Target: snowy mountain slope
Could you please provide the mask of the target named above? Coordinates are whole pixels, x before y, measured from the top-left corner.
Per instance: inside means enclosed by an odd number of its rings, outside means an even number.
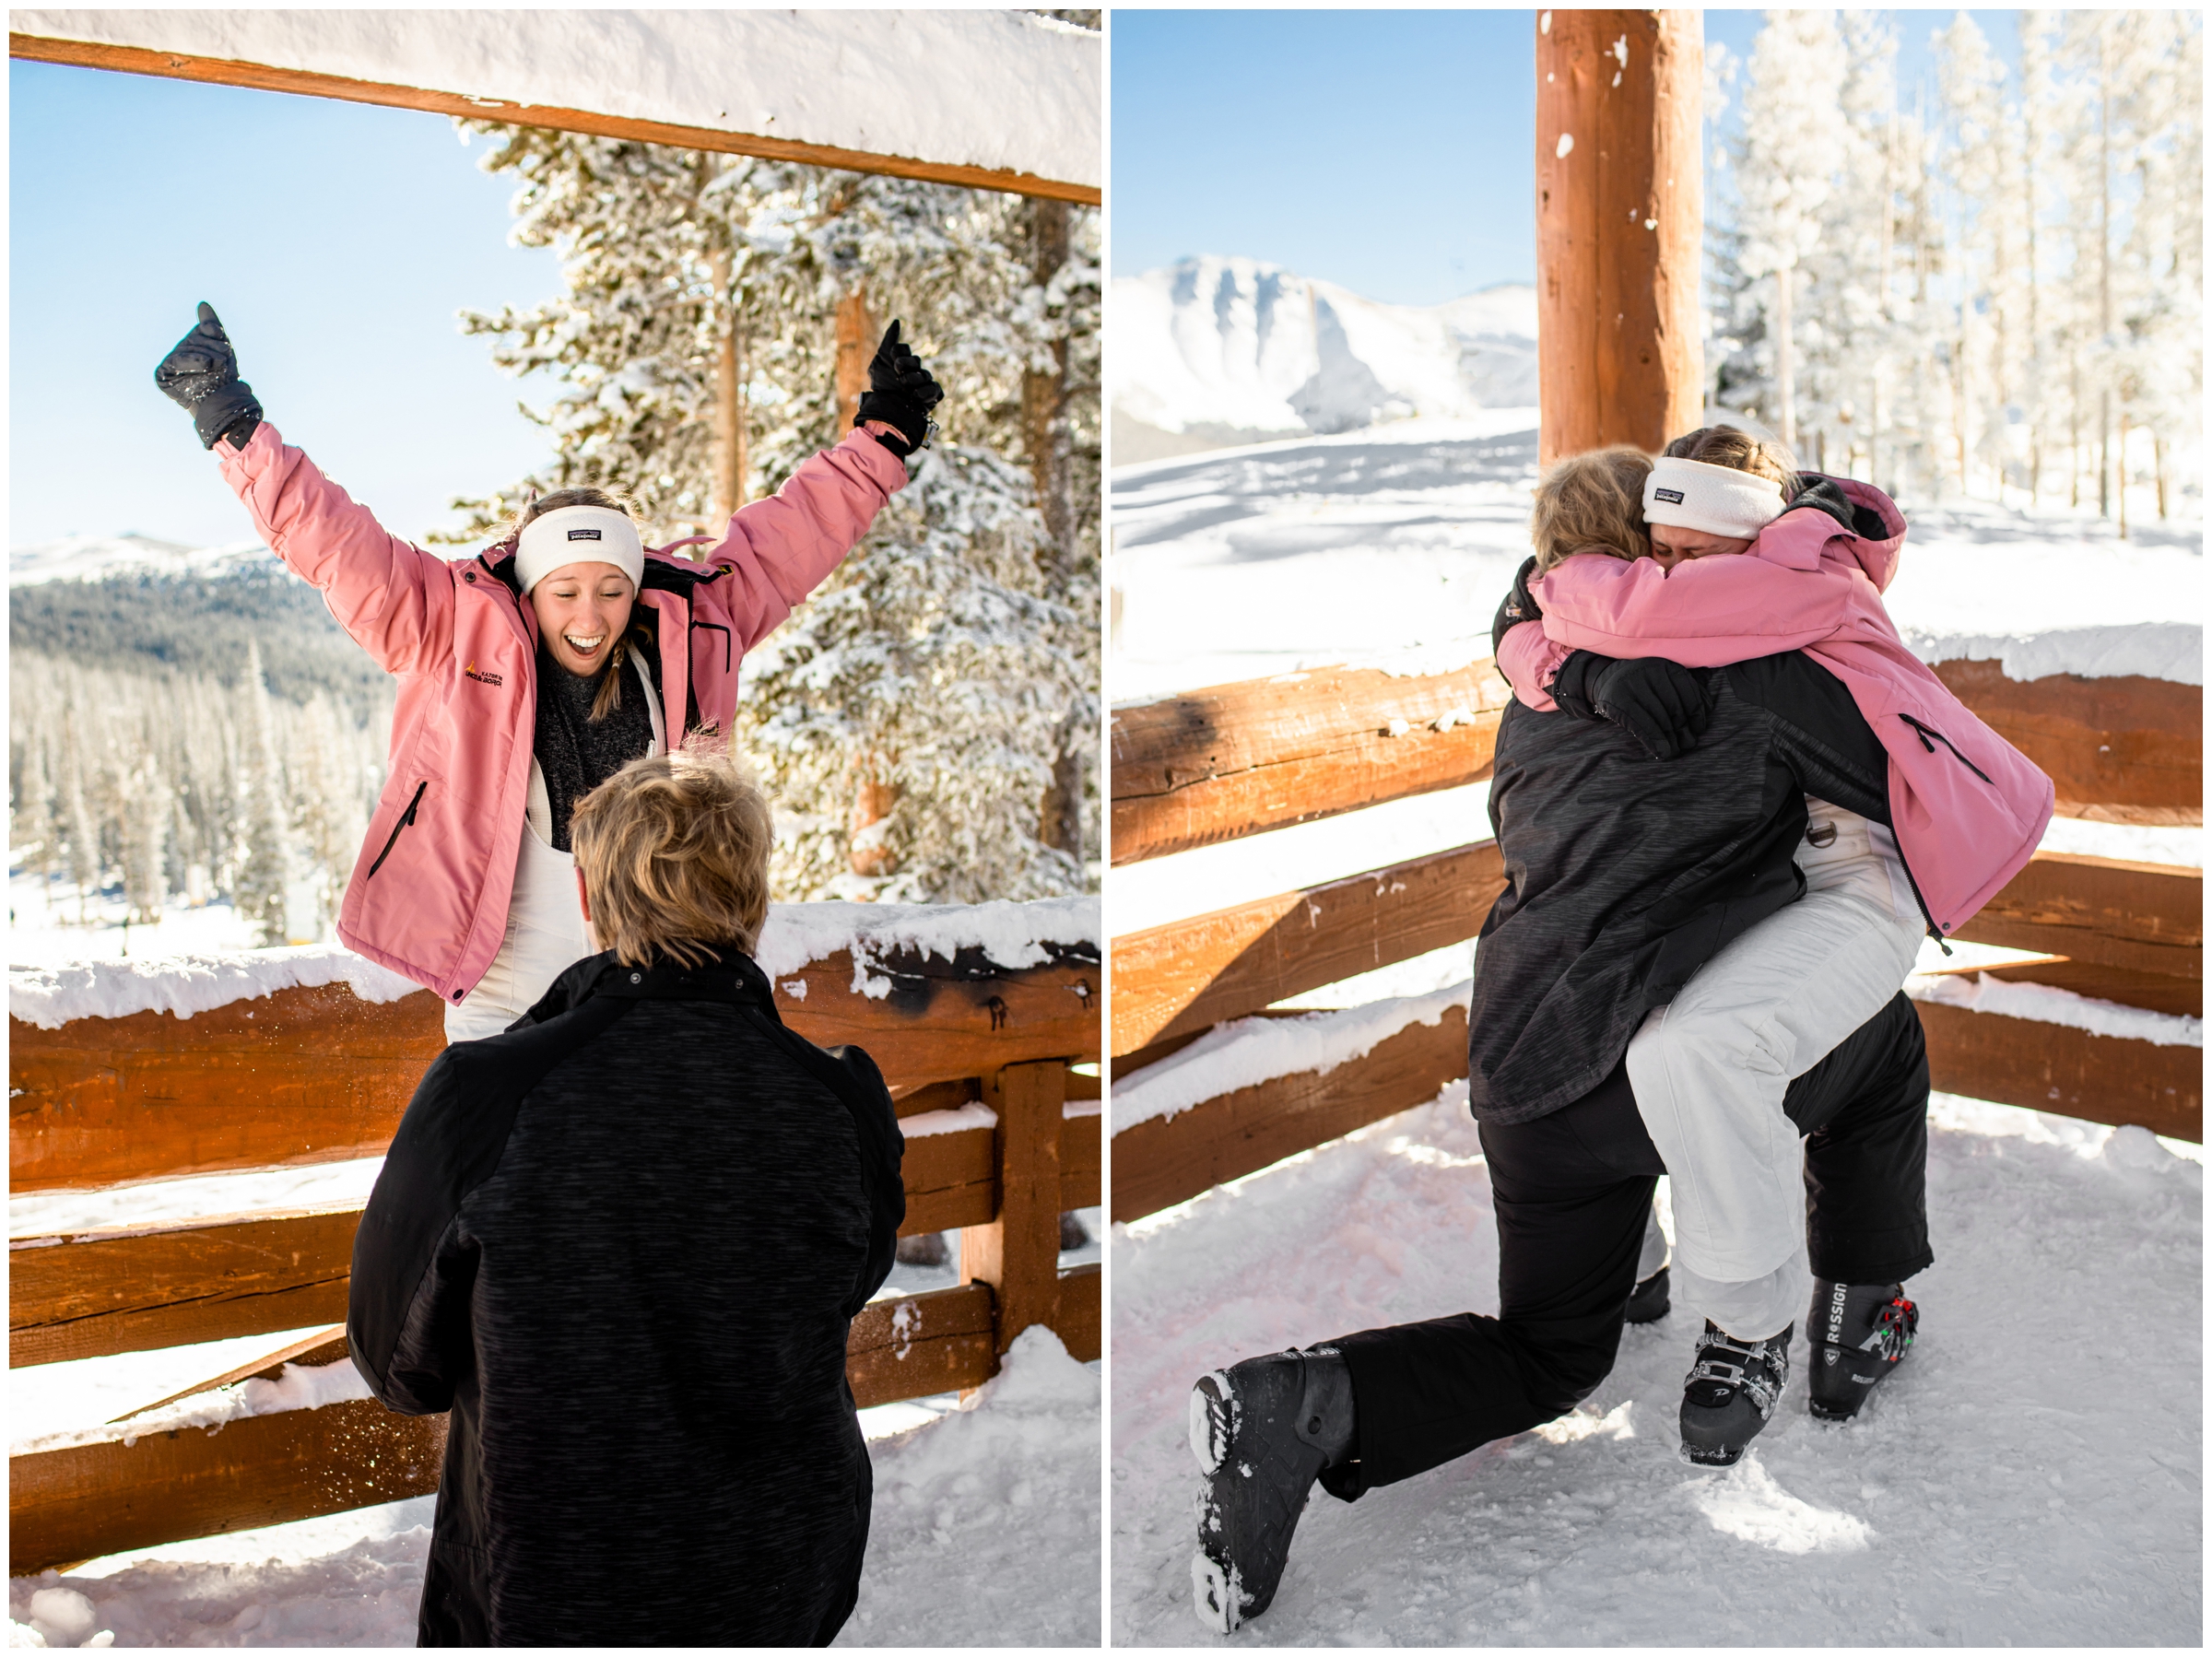
[[[1112,283],[1110,400],[1124,417],[1171,434],[1207,425],[1255,433],[1341,432],[1412,416],[1461,417],[1488,408],[1535,405],[1535,299],[1533,287],[1502,286],[1429,308],[1393,306],[1247,258],[1206,255]]]
[[[1275,1605],[1236,1637],[1243,1645],[2196,1645],[2202,1618],[2202,1170],[2150,1136],[1936,1095],[1931,1127],[1928,1205],[1937,1263],[1909,1286],[1924,1310],[1918,1344],[1857,1422],[1832,1426],[1806,1413],[1803,1334],[1777,1415],[1740,1465],[1720,1474],[1677,1462],[1676,1416],[1693,1334],[1685,1313],[1626,1332],[1614,1372],[1569,1416],[1347,1505],[1317,1492],[1301,1520]],[[1459,1084],[1428,1104],[1113,1233],[1112,1642],[1187,1647],[1204,1643],[1189,1603],[1195,1470],[1185,1440],[1188,1387],[1215,1365],[1378,1324],[1496,1308],[1496,1236],[1482,1150]],[[2065,1337],[2063,1307],[2095,1308],[2098,1327],[2128,1331],[2119,1362]]]
[[[66,581],[100,581],[120,576],[221,575],[254,566],[280,566],[272,552],[259,542],[247,541],[209,547],[194,547],[134,534],[110,536],[81,534],[9,549],[7,581],[10,589]]]

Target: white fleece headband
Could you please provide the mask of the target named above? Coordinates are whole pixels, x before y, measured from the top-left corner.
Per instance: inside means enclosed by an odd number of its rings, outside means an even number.
[[[525,596],[547,574],[578,562],[602,562],[621,570],[636,587],[641,583],[644,561],[643,546],[634,521],[619,511],[589,504],[557,508],[535,518],[520,532],[516,555],[516,575]]]
[[[1682,458],[1663,456],[1656,459],[1644,485],[1643,508],[1647,523],[1681,527],[1731,538],[1754,538],[1784,510],[1782,486],[1770,479],[1731,468]]]

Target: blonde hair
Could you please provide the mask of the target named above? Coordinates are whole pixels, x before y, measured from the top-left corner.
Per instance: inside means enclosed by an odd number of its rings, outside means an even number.
[[[635,502],[618,492],[589,485],[563,488],[533,498],[517,511],[507,525],[501,542],[512,544],[530,523],[545,513],[565,507],[592,506],[617,511],[641,522],[641,515]],[[635,642],[650,639],[644,623],[637,619],[639,613],[633,593],[632,621],[622,636],[613,642],[588,718],[591,723],[602,723],[620,705],[626,660]]]
[[[1576,552],[1596,552],[1629,560],[1650,556],[1651,546],[1642,511],[1643,484],[1652,468],[1652,458],[1633,446],[1617,445],[1586,452],[1559,461],[1542,478],[1535,492],[1529,527],[1539,574],[1547,573]]]
[[[767,912],[772,819],[766,795],[727,749],[699,739],[674,753],[635,759],[584,796],[574,808],[570,829],[574,856],[584,879],[594,933],[624,966],[648,966],[658,953],[690,967],[708,959],[708,946],[727,945],[753,953]]]
[[[1731,468],[1767,478],[1781,486],[1786,498],[1794,489],[1798,466],[1789,449],[1778,441],[1759,438],[1735,427],[1722,425],[1698,429],[1670,441],[1663,452],[1667,456]]]

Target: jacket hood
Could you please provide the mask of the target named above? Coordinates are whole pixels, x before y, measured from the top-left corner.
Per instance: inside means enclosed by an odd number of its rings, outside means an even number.
[[[1855,479],[1823,476],[1820,481],[1838,487],[1852,509],[1854,536],[1842,544],[1878,591],[1885,591],[1894,578],[1901,559],[1901,548],[1908,526],[1891,498],[1875,486]]]

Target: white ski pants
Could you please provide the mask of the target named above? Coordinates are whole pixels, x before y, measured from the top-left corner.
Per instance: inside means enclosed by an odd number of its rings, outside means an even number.
[[[1808,884],[1805,896],[1735,940],[1700,969],[1670,1005],[1652,1011],[1627,1050],[1627,1071],[1642,1119],[1670,1174],[1675,1236],[1671,1293],[1738,1340],[1760,1340],[1780,1333],[1805,1307],[1809,1290],[1802,1140],[1783,1111],[1785,1089],[1893,998],[1912,967],[1925,925],[1888,830],[1853,813],[1808,798],[1811,822],[1796,858]]]

